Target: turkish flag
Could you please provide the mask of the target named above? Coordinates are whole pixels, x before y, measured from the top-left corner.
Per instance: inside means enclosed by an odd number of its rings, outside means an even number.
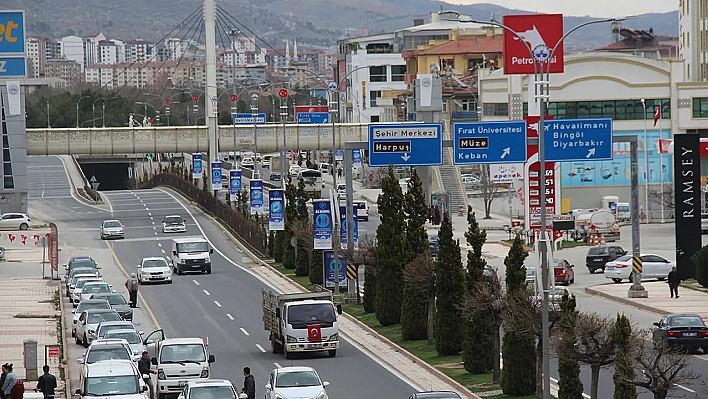
[[[308,334],[308,342],[320,342],[322,341],[321,332],[321,327],[318,323],[313,325],[309,325],[307,326]]]
[[[27,236],[23,234],[22,236],[21,234],[21,240],[23,245],[26,245],[26,241],[28,237],[29,236]]]
[[[659,107],[657,107],[656,110],[654,117],[654,125],[655,127],[658,121],[661,117],[661,108]]]
[[[8,237],[11,243],[14,242],[15,238],[16,238],[13,234],[9,234],[9,236]]]

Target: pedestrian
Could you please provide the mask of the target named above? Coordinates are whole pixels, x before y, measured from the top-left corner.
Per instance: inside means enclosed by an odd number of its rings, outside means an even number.
[[[7,374],[7,373],[4,367],[2,369],[2,374],[0,374],[0,399],[5,399],[5,395],[3,390],[2,389],[2,385],[3,387]]]
[[[337,170],[338,178],[341,178],[343,174],[343,169],[340,167],[338,167],[338,172]]]
[[[677,270],[675,266],[674,266],[669,274],[667,278],[670,289],[671,295],[671,299],[672,297],[673,299],[675,294],[675,298],[679,298],[678,287],[681,281],[681,280],[677,272]]]
[[[154,399],[154,386],[151,380],[150,374],[156,374],[157,371],[151,370],[151,365],[148,351],[143,351],[140,359],[138,363],[139,372],[143,377],[147,375],[147,378],[143,378],[144,382],[145,382],[149,389],[150,399]]]
[[[55,389],[57,388],[57,384],[56,377],[49,373],[50,367],[44,364],[43,369],[44,374],[39,377],[37,385],[35,391],[39,391],[43,393],[44,399],[54,399],[55,395]]]
[[[244,386],[241,393],[245,393],[248,397],[248,399],[255,399],[256,392],[255,391],[255,380],[254,376],[250,374],[250,367],[244,367],[243,371],[244,379]]]
[[[131,273],[130,278],[125,282],[125,286],[129,293],[129,303],[131,308],[137,308],[138,285],[139,286],[137,278],[136,273]]]
[[[2,372],[5,376],[1,389],[3,393],[3,398],[7,399],[11,398],[10,394],[15,385],[17,381],[17,378],[13,372],[13,365],[10,363],[6,363],[2,365]]]
[[[435,223],[434,222],[434,209],[432,205],[430,205],[428,209],[428,219],[431,224]]]
[[[440,225],[441,221],[441,216],[439,207],[436,205],[434,210],[435,216],[434,215],[435,219],[434,225]]]

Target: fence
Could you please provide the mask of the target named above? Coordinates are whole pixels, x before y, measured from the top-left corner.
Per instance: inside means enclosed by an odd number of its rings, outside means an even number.
[[[212,214],[237,234],[243,240],[262,256],[265,256],[267,245],[267,233],[255,223],[249,220],[228,205],[214,197],[206,193],[186,180],[176,175],[167,173],[161,173],[154,176],[139,188],[144,189],[153,188],[159,186],[167,186],[176,189],[193,201],[201,206],[208,212]]]

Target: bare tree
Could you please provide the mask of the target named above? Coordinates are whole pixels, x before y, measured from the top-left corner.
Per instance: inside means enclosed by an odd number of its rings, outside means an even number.
[[[497,196],[499,188],[499,184],[491,182],[489,178],[490,170],[490,166],[487,164],[481,166],[481,183],[480,188],[483,201],[484,205],[485,215],[485,219],[490,219],[491,210],[491,206],[493,201]]]
[[[633,355],[637,372],[634,381],[627,381],[651,392],[655,399],[666,399],[669,393],[677,389],[680,385],[690,383],[700,378],[698,374],[692,370],[692,365],[684,350],[668,346],[664,343],[653,342],[651,330],[642,330],[633,335],[632,343]]]
[[[535,297],[529,297],[527,290],[521,290],[513,295],[507,295],[504,308],[504,321],[503,323],[505,331],[512,331],[518,334],[527,334],[535,336],[537,342],[536,351],[536,391],[537,397],[543,397],[543,352],[544,350],[542,336],[543,332],[542,325],[542,303]],[[552,335],[554,333],[555,327],[560,318],[560,314],[559,309],[555,306],[550,306],[549,313],[549,319],[550,323],[549,330]]]
[[[499,282],[489,284],[485,281],[480,281],[475,287],[471,295],[469,295],[463,303],[462,308],[463,315],[468,321],[475,320],[480,320],[475,316],[481,316],[480,318],[490,323],[493,331],[493,336],[494,352],[493,383],[499,383],[501,372],[501,339],[500,332],[503,320],[504,293]]]
[[[576,321],[575,333],[578,334],[574,342],[567,340],[567,337],[554,337],[554,344],[555,350],[560,351],[564,350],[565,345],[574,345],[575,349],[575,354],[579,363],[588,365],[591,369],[591,380],[590,395],[592,399],[598,399],[598,387],[600,370],[613,364],[615,359],[615,346],[611,334],[611,329],[614,322],[614,319],[593,313],[586,313],[580,312]]]
[[[650,209],[653,209],[651,217],[653,218],[660,216],[662,205],[665,212],[665,217],[671,219],[674,217],[675,211],[675,190],[673,184],[668,183],[663,186],[663,197],[662,194],[661,188],[649,188],[649,195]]]
[[[434,343],[434,327],[435,309],[436,287],[436,262],[429,251],[426,251],[418,256],[405,267],[404,274],[404,279],[407,284],[417,289],[424,290],[428,296],[427,323],[427,336],[429,345]]]
[[[348,246],[344,249],[343,254],[347,259],[349,263],[355,265],[358,272],[362,264],[364,267],[365,276],[368,270],[369,273],[375,272],[377,262],[376,245],[376,241],[375,234],[364,234],[359,234],[358,243],[352,246]],[[361,303],[360,290],[357,288],[357,303]],[[358,278],[355,282],[359,289],[359,282]]]
[[[298,241],[303,242],[307,242],[312,243],[314,239],[314,230],[312,220],[309,218],[305,220],[303,219],[294,220],[291,225],[292,231]],[[307,248],[311,248],[311,245],[308,245]]]

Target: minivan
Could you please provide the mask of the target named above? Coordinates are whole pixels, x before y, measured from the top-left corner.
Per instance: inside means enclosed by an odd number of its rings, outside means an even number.
[[[354,200],[353,203],[357,208],[357,219],[359,220],[368,221],[369,219],[369,205],[367,201],[363,200]]]

